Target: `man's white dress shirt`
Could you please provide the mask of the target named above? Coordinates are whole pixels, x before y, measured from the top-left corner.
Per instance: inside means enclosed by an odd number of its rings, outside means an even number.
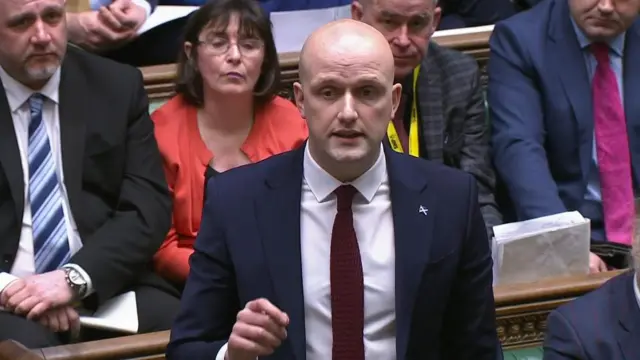
[[[36,91],[28,88],[14,79],[0,66],[0,80],[2,81],[10,109],[20,154],[24,185],[24,206],[19,246],[15,260],[10,273],[0,273],[0,292],[15,279],[33,275],[35,271],[31,208],[28,193],[29,176],[28,159],[28,129],[31,118],[28,100]],[[61,186],[62,202],[69,247],[73,255],[83,246],[70,208],[67,191],[64,181],[64,175],[62,163],[62,153],[60,137],[59,100],[60,68],[58,70],[38,93],[44,95],[45,99],[42,114],[56,168],[56,173]],[[79,271],[88,284],[88,295],[93,289],[91,280],[84,270],[75,264],[66,264]]]
[[[358,191],[352,206],[355,230],[360,250],[364,280],[364,340],[366,360],[392,360],[396,358],[395,270],[395,254],[394,231],[390,193],[385,156],[382,147],[377,161],[368,171],[351,183]],[[307,360],[330,360],[332,351],[331,304],[330,289],[330,258],[331,236],[337,209],[337,198],[333,191],[343,184],[320,167],[312,157],[307,146],[304,157],[304,176],[302,188],[301,219],[301,248]],[[226,349],[226,344],[219,352],[215,360],[223,360]]]

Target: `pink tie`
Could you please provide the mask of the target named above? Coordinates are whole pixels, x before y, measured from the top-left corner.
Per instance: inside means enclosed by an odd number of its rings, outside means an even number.
[[[597,65],[592,83],[595,136],[597,157],[599,168],[606,235],[609,241],[627,245],[631,244],[635,211],[632,185],[631,164],[625,116],[616,77],[610,66],[609,57],[609,48],[607,44],[595,43],[591,45],[591,50],[597,61]]]

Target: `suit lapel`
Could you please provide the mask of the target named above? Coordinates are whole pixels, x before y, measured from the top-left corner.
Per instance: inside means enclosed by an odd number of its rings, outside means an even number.
[[[640,347],[637,342],[640,334],[640,308],[635,293],[633,284],[635,277],[633,270],[626,275],[621,275],[627,278],[622,280],[620,286],[612,287],[615,292],[613,296],[616,302],[616,307],[619,317],[620,327],[616,328],[618,342],[626,360],[635,360],[640,359]]]
[[[561,7],[552,11],[554,18],[550,24],[549,35],[552,40],[549,44],[550,63],[546,64],[550,68],[555,70],[556,74],[560,77],[562,85],[577,119],[580,141],[580,156],[582,173],[586,174],[589,170],[589,166],[591,158],[593,141],[593,110],[591,88],[584,57],[583,51],[580,47],[570,16],[567,3],[563,1],[556,1],[554,6]]]
[[[303,156],[305,147],[303,145],[284,161],[285,165],[273,176],[266,181],[266,187],[263,195],[256,203],[256,217],[258,222],[266,259],[276,297],[274,304],[289,315],[290,323],[288,330],[288,338],[291,344],[296,359],[302,360],[306,358],[306,349],[301,255],[300,234],[301,191],[303,172]]]
[[[433,45],[430,45],[429,52],[422,64],[418,80],[417,99],[419,107],[425,144],[422,148],[426,149],[427,155],[422,157],[439,162],[443,162],[443,146],[444,142],[443,135],[445,126],[442,105],[442,94],[440,73],[435,62],[435,57],[433,53]]]
[[[1,93],[0,100],[0,164],[8,181],[10,189],[14,202],[17,219],[22,219],[24,208],[24,180],[20,154],[14,127],[12,114],[1,80],[0,83],[0,89]]]
[[[421,207],[428,209],[435,209],[435,198],[426,196],[427,180],[424,173],[417,170],[415,164],[409,166],[408,162],[413,160],[402,154],[398,154],[385,147],[390,188],[394,228],[396,258],[395,263],[396,272],[395,281],[397,333],[396,355],[398,359],[405,359],[410,332],[413,311],[424,269],[428,261],[434,223],[434,214],[427,212],[427,216],[420,211]]]
[[[640,59],[640,21],[638,19],[626,33],[623,69],[624,79],[623,77],[624,95],[624,104],[630,149],[636,149],[640,148],[634,128],[640,127],[640,104],[637,100],[640,93],[640,67],[637,60]],[[638,164],[640,161],[637,152],[631,151],[632,159],[632,164]],[[635,180],[640,180],[640,167],[634,165]]]
[[[62,67],[60,85],[60,97],[59,108],[61,149],[65,183],[72,212],[76,218],[81,208],[80,203],[81,181],[85,139],[85,121],[92,119],[92,110],[84,96],[88,96],[92,93],[75,60],[76,50],[69,49]]]

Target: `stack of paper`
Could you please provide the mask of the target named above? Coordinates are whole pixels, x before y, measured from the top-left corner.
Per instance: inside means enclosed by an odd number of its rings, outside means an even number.
[[[494,227],[494,237],[492,247],[494,266],[494,285],[501,284],[529,282],[548,277],[582,274],[589,272],[590,221],[576,211],[572,211],[520,222],[505,224]]]

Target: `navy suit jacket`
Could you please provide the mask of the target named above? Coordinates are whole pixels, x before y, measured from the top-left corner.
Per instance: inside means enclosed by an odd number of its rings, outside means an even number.
[[[547,320],[547,331],[544,344],[544,360],[592,359],[597,360],[635,360],[640,359],[640,310],[633,288],[634,274],[632,270],[610,280],[600,288],[557,309],[550,314]]]
[[[272,355],[261,359],[304,360],[306,344],[300,241],[300,218],[304,146],[296,150],[272,157],[264,161],[225,172],[209,180],[202,222],[190,261],[191,269],[182,298],[180,312],[173,326],[167,352],[167,359],[211,359],[227,341],[239,311],[247,302],[257,298],[266,298],[289,315],[288,337]],[[492,263],[484,223],[479,209],[476,182],[472,176],[461,171],[392,151],[386,148],[386,154],[395,232],[396,264],[396,289],[396,313],[397,359],[434,360],[456,359],[493,360],[501,357],[495,322],[495,308],[492,287]],[[427,216],[419,212],[420,205],[430,209]]]
[[[566,0],[545,0],[537,6],[496,25],[490,40],[488,99],[492,126],[492,141],[494,164],[512,202],[512,213],[518,221],[572,210],[581,210],[587,185],[587,176],[591,165],[594,128],[591,87],[584,58],[571,21]],[[624,84],[624,102],[634,178],[636,185],[640,172],[640,71],[640,19],[627,30],[623,62]],[[590,213],[582,213],[598,222]],[[509,210],[506,206],[503,210],[508,216]]]

